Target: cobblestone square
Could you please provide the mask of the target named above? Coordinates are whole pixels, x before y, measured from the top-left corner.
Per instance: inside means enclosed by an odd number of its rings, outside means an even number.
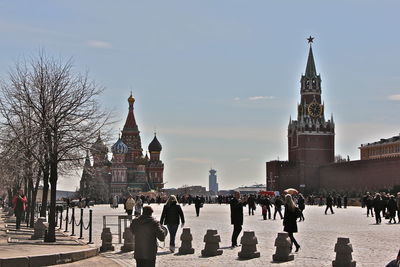
[[[305,221],[298,223],[299,232],[295,236],[301,246],[300,252],[296,253],[294,261],[283,263],[272,263],[272,256],[275,252],[274,241],[278,233],[283,231],[282,219],[263,221],[259,205],[254,216],[249,216],[246,207],[244,211],[244,220],[243,231],[254,231],[258,241],[257,248],[262,257],[249,260],[238,260],[238,253],[241,247],[230,249],[232,229],[230,223],[230,214],[229,205],[207,204],[201,209],[200,216],[196,218],[194,205],[183,206],[186,222],[185,227],[189,227],[193,236],[193,246],[195,253],[191,255],[178,255],[169,252],[168,248],[169,236],[166,237],[165,248],[160,248],[157,257],[157,266],[225,266],[332,266],[332,262],[335,258],[334,247],[338,237],[348,237],[353,247],[353,259],[357,261],[357,266],[383,266],[395,257],[400,247],[399,236],[400,224],[388,224],[387,219],[380,225],[375,225],[374,218],[366,217],[366,210],[359,207],[350,207],[346,209],[334,209],[335,214],[324,215],[325,206],[306,206],[305,213]],[[201,251],[204,247],[203,238],[207,229],[216,229],[221,238],[220,246],[223,250],[223,255],[205,258],[201,256]],[[122,205],[117,209],[112,209],[106,205],[101,205],[93,207],[94,221],[94,238],[97,245],[101,244],[100,236],[102,227],[102,216],[110,214],[124,214]],[[134,264],[133,253],[120,253],[118,245],[115,252],[104,253],[103,256],[111,259],[123,267]],[[163,205],[152,204],[154,215],[159,220]],[[180,246],[179,236],[182,232],[181,228],[177,232],[176,245]],[[113,228],[111,232],[116,233],[117,228]],[[117,242],[117,236],[114,236],[114,242]],[[163,247],[165,243],[158,244]]]

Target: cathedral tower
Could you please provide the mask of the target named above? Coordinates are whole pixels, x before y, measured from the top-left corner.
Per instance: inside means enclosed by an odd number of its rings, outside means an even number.
[[[124,126],[122,131],[122,135],[121,140],[127,145],[129,149],[128,153],[126,156],[126,162],[133,162],[135,158],[139,158],[142,157],[142,147],[141,143],[140,132],[137,125],[134,114],[134,105],[135,99],[132,95],[128,98],[129,108],[128,115]]]
[[[150,157],[147,168],[148,178],[149,176],[149,181],[153,184],[154,188],[158,190],[163,188],[164,185],[163,180],[164,163],[160,160],[160,155],[162,148],[162,147],[155,134],[154,133],[154,137],[151,143],[149,144],[148,149],[150,153]]]

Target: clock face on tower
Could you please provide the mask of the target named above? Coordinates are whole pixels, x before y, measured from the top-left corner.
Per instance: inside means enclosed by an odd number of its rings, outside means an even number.
[[[308,107],[308,112],[311,117],[315,118],[319,117],[322,113],[322,109],[321,105],[316,102],[311,103]]]

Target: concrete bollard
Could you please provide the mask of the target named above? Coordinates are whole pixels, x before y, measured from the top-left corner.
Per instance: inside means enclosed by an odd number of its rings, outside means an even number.
[[[349,238],[338,237],[337,242],[334,250],[336,253],[336,257],[334,261],[332,261],[332,266],[335,267],[355,267],[357,262],[352,260],[352,254],[353,250]]]
[[[256,258],[260,257],[260,252],[257,252],[257,250],[256,246],[258,243],[258,241],[255,235],[254,231],[245,231],[241,239],[241,242],[242,246],[241,250],[238,254],[238,257],[244,259],[249,259]]]
[[[130,228],[131,227],[127,227],[124,232],[123,235],[124,240],[124,244],[121,248],[121,251],[126,252],[133,251],[135,245],[134,236]]]
[[[112,246],[112,235],[110,229],[111,228],[103,228],[102,235],[101,233],[102,246],[100,247],[100,251],[103,252],[107,251],[109,250],[114,251],[114,246]]]
[[[38,239],[43,238],[45,234],[45,230],[47,230],[48,226],[48,225],[46,222],[46,218],[44,217],[39,217],[35,223],[34,226],[34,233],[31,237],[32,241],[34,239]]]
[[[291,242],[288,233],[278,233],[278,235],[276,239],[275,240],[276,251],[274,255],[273,256],[273,261],[280,262],[284,262],[294,260],[294,255],[290,254],[291,250],[290,248],[291,246]]]
[[[194,253],[194,249],[192,247],[192,242],[193,238],[191,233],[190,232],[190,228],[183,228],[183,230],[180,239],[182,242],[178,252],[183,255],[186,254],[192,254]]]
[[[222,255],[223,251],[219,249],[220,236],[217,234],[217,230],[214,230],[208,229],[206,234],[204,237],[205,246],[204,250],[201,251],[202,256],[208,257],[213,256]]]

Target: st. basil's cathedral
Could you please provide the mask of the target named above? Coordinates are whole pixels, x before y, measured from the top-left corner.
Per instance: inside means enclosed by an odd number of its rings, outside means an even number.
[[[157,191],[163,188],[164,184],[163,178],[164,164],[160,159],[160,155],[162,148],[160,143],[155,135],[148,147],[149,156],[146,152],[144,156],[139,129],[134,116],[134,107],[135,99],[131,94],[128,99],[129,109],[125,124],[119,138],[111,148],[112,156],[111,162],[108,159],[108,148],[101,138],[100,134],[90,150],[93,160],[93,166],[90,165],[89,152],[87,154],[80,184],[80,191],[82,196],[86,195],[90,197],[88,193],[90,187],[95,185],[104,184],[108,192],[109,197],[116,195],[122,196],[128,193],[140,192]]]

